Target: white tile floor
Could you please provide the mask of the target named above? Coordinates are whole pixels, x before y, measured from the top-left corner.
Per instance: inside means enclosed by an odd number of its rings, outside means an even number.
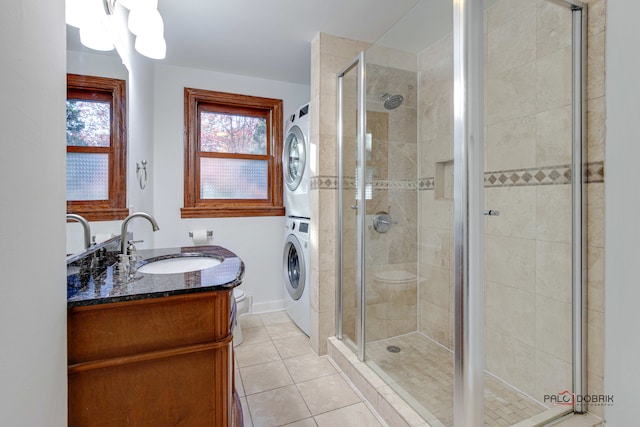
[[[239,317],[245,342],[235,348],[236,366],[235,378],[237,390],[241,398],[245,427],[275,427],[279,426],[318,427],[367,427],[384,426],[385,424],[339,369],[327,356],[318,357],[311,348],[308,339],[289,318],[284,311]]]
[[[236,387],[242,403],[245,427],[274,427],[281,426],[304,427],[388,427],[362,395],[358,392],[335,364],[326,356],[318,357],[310,347],[309,340],[288,317],[284,311],[265,314],[242,316],[240,320],[245,341],[235,348],[235,375]],[[601,425],[601,421],[590,415],[562,419],[557,425],[593,427]]]

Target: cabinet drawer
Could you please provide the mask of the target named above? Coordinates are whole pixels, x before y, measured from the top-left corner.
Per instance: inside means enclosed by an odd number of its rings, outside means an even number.
[[[156,298],[90,306],[75,307],[68,310],[67,322],[68,346],[68,361],[69,365],[105,359],[122,357],[160,350],[223,340],[231,334],[229,322],[232,300],[232,289],[202,293]]]

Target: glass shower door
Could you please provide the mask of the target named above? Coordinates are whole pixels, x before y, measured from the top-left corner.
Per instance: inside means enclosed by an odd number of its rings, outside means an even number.
[[[573,14],[570,3],[543,1],[529,4],[519,3],[514,0],[500,0],[485,11],[485,73],[486,77],[485,100],[485,209],[499,212],[500,216],[487,216],[485,222],[485,262],[486,294],[485,298],[486,394],[485,417],[487,425],[501,421],[514,424],[537,414],[546,413],[550,418],[571,410],[572,406],[552,405],[546,397],[573,391],[572,316],[574,302],[578,308],[581,301],[573,301],[572,248],[582,244],[572,236],[573,218],[581,213],[572,209],[572,193],[580,190],[580,182],[572,183],[573,131],[581,122],[574,122],[573,71],[572,49],[581,49],[572,38]],[[510,15],[503,12],[515,8],[517,3],[519,13]]]
[[[452,2],[423,0],[366,51],[366,170],[365,193],[366,210],[365,233],[365,359],[368,365],[426,421],[435,426],[453,426],[454,383],[453,242],[453,75]],[[438,24],[426,26],[425,19],[438,16]]]

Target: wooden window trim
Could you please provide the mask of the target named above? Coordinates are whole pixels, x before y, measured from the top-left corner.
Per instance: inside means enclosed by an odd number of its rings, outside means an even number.
[[[112,99],[111,121],[111,140],[110,147],[83,147],[67,146],[67,152],[89,152],[96,153],[103,152],[109,154],[109,199],[93,201],[67,201],[67,212],[78,214],[90,221],[122,220],[129,214],[126,204],[126,169],[127,147],[126,112],[126,81],[117,79],[71,74],[67,74],[67,98],[75,93],[82,92],[95,91],[94,99]]]
[[[284,216],[285,212],[283,203],[282,186],[282,149],[283,125],[282,100],[189,88],[184,88],[185,147],[184,184],[184,206],[181,210],[181,218],[240,217],[269,216]],[[199,198],[200,190],[199,161],[201,157],[265,159],[264,155],[208,153],[199,153],[199,104],[206,104],[217,107],[214,111],[246,114],[247,109],[266,110],[268,142],[267,152],[268,168],[268,195],[266,200],[203,200]]]

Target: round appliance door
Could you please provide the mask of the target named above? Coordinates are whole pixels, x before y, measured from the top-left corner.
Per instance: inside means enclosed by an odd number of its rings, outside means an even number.
[[[285,286],[289,294],[293,300],[298,300],[302,295],[305,285],[306,269],[304,257],[300,243],[296,236],[292,234],[289,234],[286,240],[283,256],[284,270],[283,269]]]
[[[306,157],[306,152],[304,136],[299,127],[294,125],[288,132],[284,145],[284,153],[283,157],[284,169],[284,176],[286,184],[291,192],[297,189],[301,181],[305,171]]]

